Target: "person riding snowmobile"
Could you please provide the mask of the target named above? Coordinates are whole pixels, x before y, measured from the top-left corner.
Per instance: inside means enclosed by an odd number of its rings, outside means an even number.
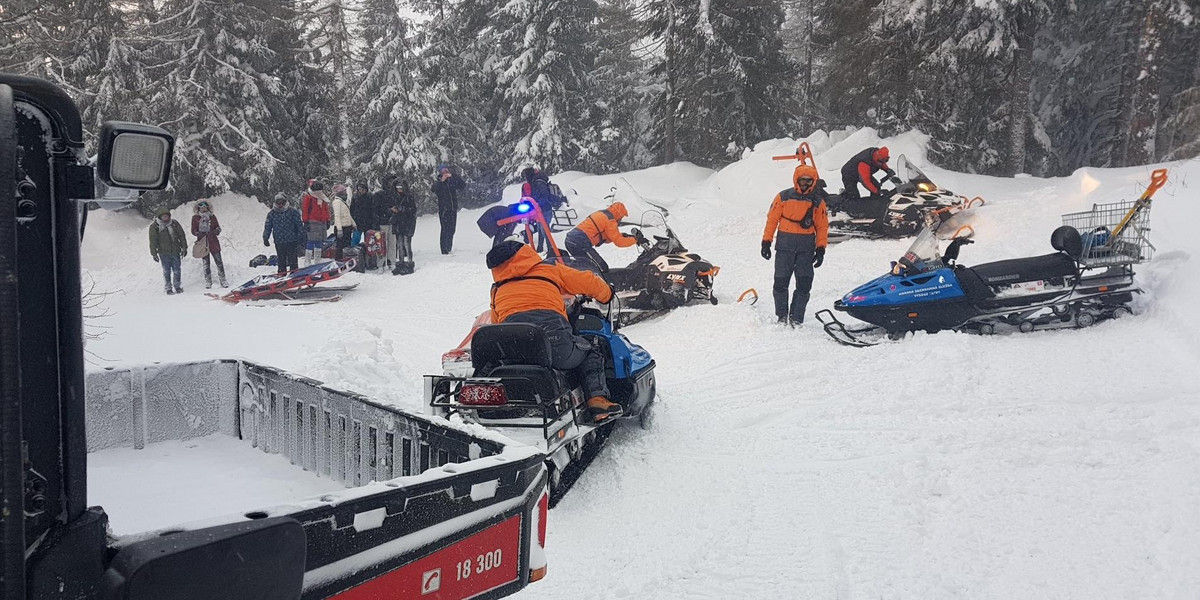
[[[815,269],[822,265],[828,238],[828,216],[826,206],[827,194],[818,186],[819,174],[812,165],[803,164],[796,167],[793,174],[794,187],[783,190],[774,198],[768,216],[762,242],[761,255],[769,261],[772,256],[771,245],[777,231],[773,294],[776,315],[780,323],[803,324]],[[789,282],[794,277],[796,281],[796,288],[789,308],[788,299]]]
[[[605,358],[586,338],[574,335],[564,307],[563,295],[584,295],[603,303],[611,302],[613,295],[612,289],[604,280],[590,272],[577,270],[558,263],[544,263],[541,256],[530,246],[517,241],[506,241],[492,248],[486,256],[486,263],[492,274],[491,305],[493,323],[525,323],[534,325],[545,331],[551,350],[553,369],[575,372],[581,382],[593,420],[598,423],[622,415],[621,405],[611,402],[605,376]]]
[[[631,236],[623,234],[618,227],[618,222],[629,214],[623,202],[615,202],[609,208],[594,212],[568,233],[565,239],[566,248],[572,256],[591,259],[603,274],[610,270],[608,265],[594,248],[610,241],[618,247],[627,247],[649,243],[638,228],[633,229]]]

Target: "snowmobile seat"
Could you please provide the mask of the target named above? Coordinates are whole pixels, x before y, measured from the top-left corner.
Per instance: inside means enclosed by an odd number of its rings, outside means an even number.
[[[513,400],[532,401],[538,398],[546,402],[551,402],[573,386],[570,375],[552,368],[552,356],[549,342],[543,330],[535,325],[522,323],[507,323],[482,326],[472,337],[471,346],[472,365],[477,376],[502,378],[509,398]]]
[[[471,342],[471,351],[472,365],[476,370],[504,365],[524,365],[550,368],[552,364],[552,356],[549,342],[543,330],[535,325],[524,323],[504,323],[480,327],[473,336]]]
[[[1075,260],[1065,252],[1058,252],[1047,255],[998,261],[975,266],[971,268],[988,286],[1004,285],[1059,278],[1071,277],[1077,275],[1077,265]]]

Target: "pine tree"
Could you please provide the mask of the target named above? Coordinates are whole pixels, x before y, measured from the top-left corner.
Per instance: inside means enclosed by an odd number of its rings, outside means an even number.
[[[491,31],[498,53],[493,64],[502,95],[499,102],[500,134],[505,159],[501,173],[511,179],[518,178],[521,168],[532,163],[549,172],[556,172],[573,163],[587,150],[579,136],[584,126],[590,92],[586,76],[593,69],[596,51],[595,23],[597,7],[593,0],[511,0],[494,15],[495,29]]]
[[[402,174],[413,179],[441,160],[448,153],[435,140],[437,121],[430,109],[418,58],[414,48],[413,23],[401,17],[395,0],[368,0],[363,4],[361,37],[364,46],[360,58],[363,75],[354,92],[355,114],[361,116],[356,119],[354,151],[355,169],[362,174],[381,175],[385,173]]]
[[[284,1],[259,0],[230,4],[208,0],[169,0],[162,5],[161,18],[150,30],[158,46],[154,54],[161,62],[150,69],[149,76],[156,80],[158,90],[151,102],[160,122],[171,129],[177,138],[175,180],[176,198],[231,190],[268,197],[276,191],[298,187],[306,165],[324,149],[296,145],[296,128],[306,126],[303,107],[291,102],[311,90],[311,83],[295,77],[300,35],[294,8]]]

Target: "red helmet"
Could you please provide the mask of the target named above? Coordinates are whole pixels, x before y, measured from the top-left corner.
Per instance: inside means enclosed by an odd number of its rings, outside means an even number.
[[[881,163],[887,163],[890,157],[889,149],[885,146],[876,150],[873,154],[873,158],[876,162]]]

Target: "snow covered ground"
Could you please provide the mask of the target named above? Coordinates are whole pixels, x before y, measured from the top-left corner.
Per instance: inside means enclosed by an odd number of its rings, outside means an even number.
[[[521,594],[526,598],[1196,598],[1200,593],[1200,336],[1194,298],[1200,297],[1200,162],[1169,164],[1171,180],[1154,201],[1156,259],[1140,269],[1139,315],[1084,330],[988,337],[941,332],[863,350],[840,347],[811,325],[799,331],[777,327],[770,304],[771,264],[757,255],[765,213],[773,195],[788,184],[794,162],[769,160],[794,151],[795,141],[777,139],[717,173],[682,163],[622,175],[645,199],[668,207],[672,226],[688,248],[723,268],[715,283],[721,305],[691,307],[627,330],[658,362],[660,402],[652,431],[623,429],[550,516],[548,577]],[[438,371],[440,353],[458,344],[475,316],[487,308],[490,277],[483,263],[488,241],[473,226],[479,211],[464,211],[452,256],[438,254],[436,218],[421,218],[416,238],[417,272],[407,277],[349,274],[361,286],[336,304],[295,307],[230,306],[203,297],[198,260],[184,262],[184,296],[163,296],[158,266],[148,258],[144,218],[122,213],[94,213],[84,245],[84,265],[111,315],[88,322],[104,335],[87,346],[96,367],[237,355],[310,376],[405,407],[420,407],[420,375]],[[1048,237],[1063,213],[1133,197],[1143,189],[1153,168],[1089,169],[1056,179],[982,177],[927,168],[931,179],[958,193],[989,200],[974,216],[977,243],[962,250],[965,264],[1051,252]],[[814,285],[809,314],[886,269],[909,242],[853,240],[832,247]],[[248,259],[261,252],[263,206],[228,196],[214,201],[233,282],[249,279]],[[856,151],[881,142],[870,130],[809,137],[822,173],[836,190],[837,168]],[[601,205],[618,177],[570,173],[556,177],[582,216]],[[911,134],[886,140],[892,151],[925,166],[922,136]],[[736,304],[733,299],[752,286],[763,298],[755,307]],[[634,250],[602,249],[613,265],[632,261]],[[190,218],[190,204],[175,215]]]

